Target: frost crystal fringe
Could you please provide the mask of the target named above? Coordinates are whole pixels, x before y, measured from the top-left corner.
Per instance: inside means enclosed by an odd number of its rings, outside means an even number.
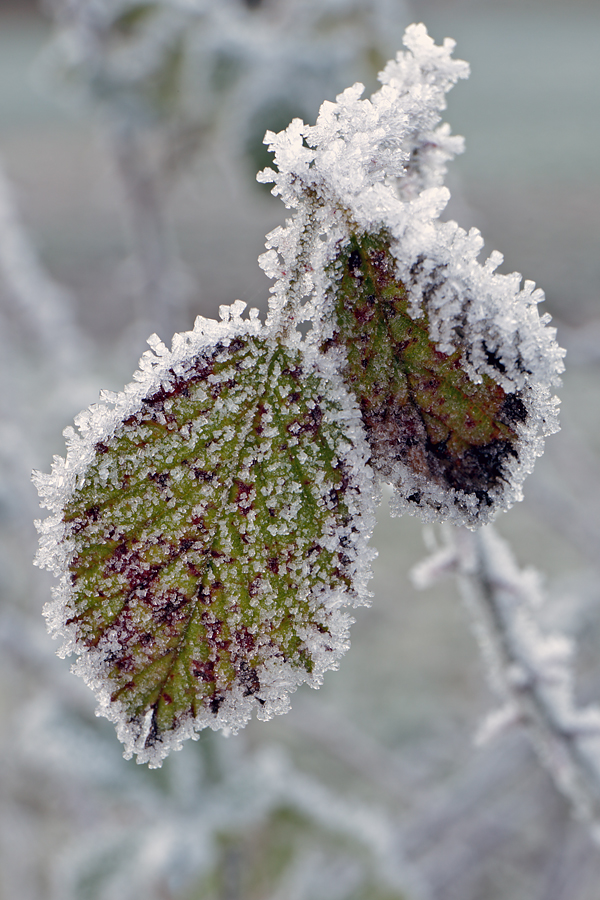
[[[545,633],[536,620],[543,601],[538,575],[533,569],[519,571],[508,545],[489,526],[473,535],[463,530],[445,532],[445,545],[413,570],[413,580],[419,588],[427,587],[447,574],[456,573],[477,635],[492,687],[502,705],[485,720],[478,735],[478,742],[484,742],[512,724],[524,724],[543,763],[549,771],[557,787],[571,803],[576,814],[590,824],[594,838],[600,843],[600,706],[576,708],[573,696],[572,641],[561,633]]]
[[[503,257],[495,251],[483,266],[476,261],[484,242],[475,228],[467,233],[455,223],[438,221],[450,194],[442,184],[448,159],[462,150],[462,139],[451,136],[447,125],[438,125],[448,89],[469,73],[467,63],[450,58],[454,43],[447,38],[441,47],[435,46],[423,25],[412,25],[405,32],[406,53],[401,53],[379,74],[383,87],[368,100],[361,99],[364,88],[358,83],[322,107],[315,127],[296,119],[281,134],[268,133],[265,140],[275,155],[276,171],[268,169],[259,174],[259,181],[275,183],[273,190],[296,215],[268,236],[267,251],[259,260],[266,274],[275,279],[270,317],[290,329],[306,319],[313,325],[308,339],[340,358],[364,336],[374,330],[367,309],[352,335],[341,336],[336,299],[348,304],[342,283],[346,273],[354,278],[356,291],[381,309],[383,288],[394,289],[394,320],[388,328],[398,331],[395,356],[404,366],[409,400],[393,390],[374,413],[376,424],[365,423],[375,468],[397,488],[392,513],[417,512],[426,520],[450,517],[456,524],[479,525],[522,498],[521,485],[543,447],[543,438],[557,429],[556,402],[548,393],[563,369],[562,352],[554,340],[556,330],[546,327],[550,316],[539,318],[536,306],[544,297],[530,280],[520,289],[521,276],[494,274]],[[472,400],[463,383],[456,389],[466,402],[457,422],[441,413],[435,396],[421,402],[409,377],[441,383],[440,367],[448,360],[474,385],[490,385],[501,392],[492,412],[481,399]],[[362,408],[371,386],[347,370],[345,375]],[[483,411],[482,428],[471,446],[469,404]],[[421,342],[416,369],[403,358],[403,346]],[[390,432],[409,434],[410,440],[389,439]]]

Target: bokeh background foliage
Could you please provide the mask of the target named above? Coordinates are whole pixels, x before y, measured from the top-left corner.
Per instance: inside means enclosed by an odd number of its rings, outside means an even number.
[[[482,229],[488,248],[505,252],[504,272],[518,269],[544,287],[567,357],[561,433],[553,438],[525,489],[526,501],[498,522],[522,561],[544,570],[550,599],[545,620],[579,637],[580,699],[598,697],[600,486],[598,249],[600,184],[598,116],[600,11],[592,0],[524,0],[499,4],[477,0],[386,0],[222,1],[222,16],[190,27],[179,6],[165,4],[164,21],[138,53],[130,43],[157,12],[148,4],[124,15],[111,37],[112,82],[99,63],[92,75],[79,58],[66,3],[14,2],[0,4],[0,153],[16,208],[2,185],[0,308],[0,535],[1,645],[0,900],[132,898],[366,900],[430,897],[434,900],[598,900],[599,854],[536,762],[518,730],[476,750],[471,738],[490,701],[475,646],[451,582],[417,595],[406,574],[424,552],[420,525],[410,518],[391,521],[383,503],[375,544],[374,606],[356,613],[352,650],[318,693],[298,691],[290,714],[228,739],[206,733],[152,773],[123,759],[111,725],[94,717],[93,699],[54,654],[39,614],[51,580],[31,567],[37,499],[28,478],[31,467],[48,470],[52,452],[63,452],[62,427],[103,388],[121,389],[153,329],[164,338],[238,297],[264,310],[269,284],[256,263],[266,232],[283,220],[281,204],[253,182],[254,171],[266,162],[262,133],[283,127],[293,114],[313,120],[320,102],[360,77],[372,89],[377,68],[399,48],[404,25],[421,19],[438,42],[449,33],[473,72],[450,96],[447,119],[467,140],[467,153],[452,164],[450,217]],[[26,231],[10,218],[17,207]]]

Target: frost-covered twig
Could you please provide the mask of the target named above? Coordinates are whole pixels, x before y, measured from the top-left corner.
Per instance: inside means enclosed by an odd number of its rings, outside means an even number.
[[[572,642],[560,633],[545,633],[537,621],[537,614],[543,601],[538,575],[533,569],[519,570],[508,546],[490,526],[474,534],[462,530],[446,531],[446,546],[412,571],[415,584],[424,587],[436,580],[443,571],[455,571],[476,632],[487,668],[490,684],[502,704],[498,711],[490,715],[477,736],[482,743],[511,723],[524,724],[540,758],[548,769],[557,787],[570,801],[577,815],[590,823],[594,838],[600,839],[600,706],[576,707],[573,696]]]

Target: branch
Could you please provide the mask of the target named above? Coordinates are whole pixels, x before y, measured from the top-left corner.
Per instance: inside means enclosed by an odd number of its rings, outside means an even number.
[[[487,668],[490,685],[501,702],[501,708],[487,719],[479,733],[479,741],[484,742],[510,723],[522,723],[540,759],[550,773],[556,786],[569,800],[577,816],[589,824],[595,841],[600,841],[600,710],[598,706],[576,707],[573,696],[572,642],[560,633],[544,633],[537,619],[537,612],[543,601],[537,573],[531,569],[520,571],[507,544],[489,526],[476,533],[460,530],[447,531],[445,546],[413,570],[413,579],[418,587],[425,587],[449,570],[455,571]]]

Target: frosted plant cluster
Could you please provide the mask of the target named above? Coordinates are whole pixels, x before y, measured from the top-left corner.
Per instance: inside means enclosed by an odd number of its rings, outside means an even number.
[[[51,631],[64,639],[62,652],[80,655],[75,669],[97,693],[100,713],[115,722],[127,754],[154,765],[204,727],[237,731],[255,709],[261,719],[288,709],[288,694],[304,681],[316,687],[347,647],[350,618],[341,608],[366,602],[371,552],[368,548],[379,477],[394,484],[394,513],[407,510],[476,527],[520,498],[521,483],[541,449],[543,436],[556,428],[555,405],[548,391],[562,369],[562,354],[534,305],[543,295],[517,276],[495,276],[498,254],[479,266],[480,237],[437,219],[449,195],[441,185],[446,163],[461,145],[439,121],[446,91],[469,71],[465,63],[451,59],[452,40],[437,48],[421,24],[407,28],[403,52],[381,72],[382,88],[366,101],[358,84],[323,105],[315,127],[296,119],[281,135],[266,134],[278,168],[259,174],[297,215],[269,235],[261,266],[276,280],[265,326],[255,311],[244,321],[242,302],[221,309],[222,323],[198,320],[194,331],[175,336],[171,352],[155,336],[132,385],[76,418],[79,434],[68,428],[67,460],[56,458],[51,476],[36,474],[38,489],[52,515],[42,524],[38,563],[59,575],[60,583],[46,611]]]
[[[98,383],[122,383],[124,368],[131,372],[131,350],[106,347],[98,333],[86,334],[70,311],[71,299],[84,308],[93,272],[79,254],[81,295],[74,299],[49,277],[35,251],[36,237],[18,215],[18,190],[4,180],[0,192],[0,364],[4,389],[0,402],[0,583],[3,600],[0,618],[3,777],[0,781],[0,893],[5,900],[90,900],[179,897],[194,894],[244,896],[259,880],[265,897],[399,897],[473,900],[493,880],[509,895],[545,892],[572,900],[597,900],[598,862],[587,836],[537,766],[519,727],[478,749],[452,727],[456,707],[470,718],[476,700],[452,689],[449,678],[427,689],[426,734],[413,734],[414,695],[406,706],[395,673],[451,660],[454,675],[470,674],[460,636],[444,631],[453,597],[415,599],[401,588],[396,545],[388,547],[388,582],[385,553],[378,588],[379,612],[342,673],[332,676],[334,697],[294,697],[295,716],[226,741],[206,729],[202,740],[171,756],[159,773],[123,761],[111,724],[92,715],[92,695],[53,654],[38,613],[49,592],[48,580],[31,569],[32,529],[36,503],[29,479],[32,467],[45,468],[63,424],[95,397]],[[341,81],[322,89],[316,78],[301,92],[301,70],[314,64],[335,69],[343,59],[350,62],[375,43],[367,26],[377,18],[378,38],[398,46],[399,31],[389,24],[402,6],[399,0],[269,0],[250,6],[243,0],[204,4],[223,20],[224,34],[214,33],[214,48],[231,47],[233,32],[240,52],[251,49],[240,23],[269,26],[274,46],[256,39],[251,56],[264,70],[263,80],[245,75],[218,108],[233,130],[220,138],[219,152],[237,146],[251,110],[262,105],[261,89],[274,96],[286,81],[279,73],[297,64],[296,96],[331,97],[346,84],[367,79],[355,68],[339,69]],[[594,418],[586,409],[585,432],[565,432],[566,445],[551,441],[545,469],[526,495],[534,526],[525,546],[531,551],[543,515],[550,554],[574,547],[591,561],[590,571],[551,579],[548,599],[553,628],[585,632],[577,663],[582,699],[598,693],[585,666],[594,655],[594,611],[597,607],[597,458],[585,446]],[[137,84],[116,84],[112,98],[133,130],[144,121],[132,98],[145,85],[141,66]],[[402,647],[419,639],[414,620],[424,613],[430,626],[443,630],[437,647],[430,632],[422,658],[402,657]],[[597,359],[597,347],[584,357],[569,346],[569,361],[576,383],[593,399],[593,369],[576,369]],[[311,779],[256,750],[273,739],[289,745],[298,766],[310,767]],[[592,719],[566,720],[572,745],[587,742],[595,773]],[[340,14],[331,31],[296,42],[305,9],[316,26]],[[400,872],[402,847],[426,887],[421,892]],[[111,10],[110,2],[54,0],[53,7]],[[565,335],[592,348],[594,323],[587,323]],[[504,706],[482,735],[515,720],[514,707]],[[407,719],[416,742],[415,752],[395,740]],[[177,137],[168,116],[157,125],[168,142]],[[393,529],[402,539],[415,531],[407,521]],[[155,41],[156,58],[168,56],[168,42]],[[337,788],[317,790],[334,770]],[[106,301],[114,286],[108,278],[99,292]],[[9,177],[14,168],[10,141],[6,148]],[[346,692],[358,670],[357,696]],[[137,54],[133,39],[120,59]],[[507,583],[524,593],[512,570]],[[145,294],[141,315],[150,316],[149,298]],[[312,122],[316,109],[296,112]],[[345,697],[349,702],[349,722],[341,711]],[[506,603],[507,617],[520,606]],[[144,337],[159,325],[143,325]],[[179,10],[165,0],[156,6]],[[389,814],[374,807],[386,802]],[[172,323],[161,336],[179,328]],[[81,83],[81,70],[70,75]]]

